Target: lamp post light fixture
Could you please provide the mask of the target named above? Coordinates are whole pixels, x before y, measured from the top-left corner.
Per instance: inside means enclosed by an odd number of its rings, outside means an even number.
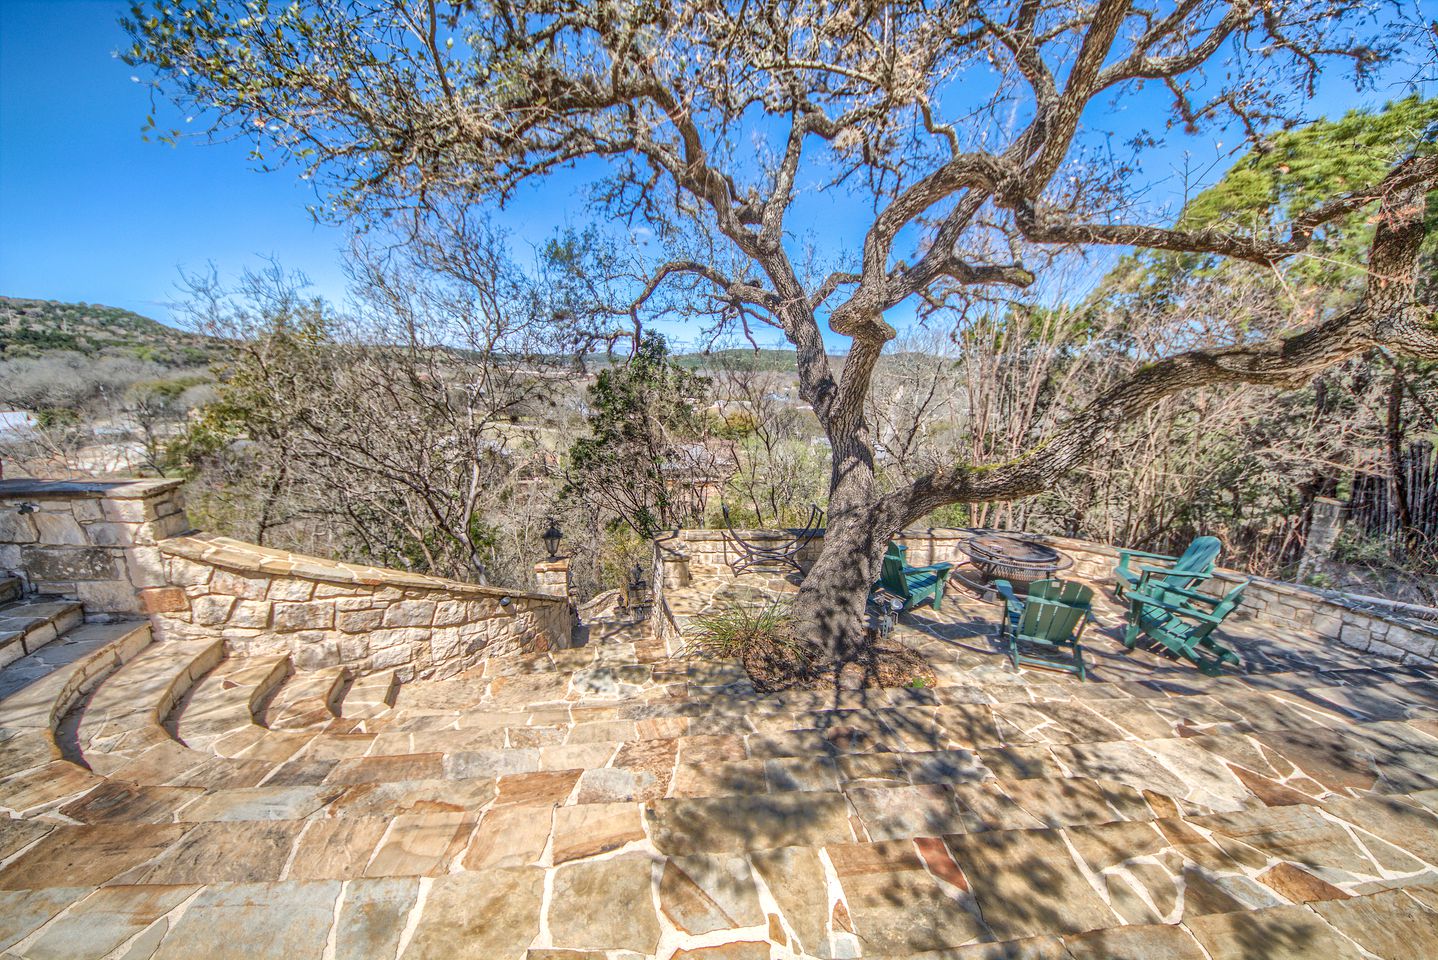
[[[640,563],[636,563],[630,572],[630,578],[627,588],[627,601],[626,605],[632,612],[636,619],[643,620],[647,614],[649,606],[648,597],[649,586],[644,577],[644,569]]]
[[[551,560],[558,559],[560,543],[563,537],[562,531],[558,528],[556,519],[552,517],[547,519],[548,527],[541,535]]]

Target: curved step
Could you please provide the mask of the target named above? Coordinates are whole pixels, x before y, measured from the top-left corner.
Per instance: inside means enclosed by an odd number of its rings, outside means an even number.
[[[258,735],[264,733],[257,720],[257,710],[290,673],[290,663],[288,655],[226,659],[193,685],[177,707],[169,724],[177,740],[195,750],[211,750],[216,742],[230,736],[244,737],[253,727]]]
[[[75,739],[84,762],[98,774],[143,783],[163,783],[200,763],[206,756],[175,742],[162,725],[181,697],[224,658],[223,640],[200,639],[168,641],[151,645],[102,681],[82,709]]]
[[[292,674],[287,681],[277,688],[264,710],[264,724],[274,730],[295,730],[324,725],[341,716],[340,705],[349,687],[350,671],[343,665],[308,672]]]
[[[124,622],[109,624],[88,624],[72,630],[42,651],[10,664],[0,675],[5,694],[0,703],[0,728],[12,732],[0,745],[0,807],[20,818],[70,801],[102,785],[104,780],[70,759],[60,734],[63,720],[73,707],[94,687],[151,643],[149,623]]]

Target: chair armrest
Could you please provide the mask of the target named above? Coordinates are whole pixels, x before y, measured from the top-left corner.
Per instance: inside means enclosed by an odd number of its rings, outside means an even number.
[[[1176,567],[1163,567],[1143,565],[1138,568],[1144,581],[1153,576],[1182,576],[1205,579],[1209,578],[1212,574],[1199,569],[1187,569]]]
[[[1215,607],[1223,598],[1184,588],[1167,586],[1161,588],[1166,594],[1176,594],[1191,600],[1205,603]]]
[[[1156,607],[1182,617],[1216,625],[1221,624],[1223,619],[1216,617],[1212,614],[1186,606],[1174,604],[1143,594],[1132,592],[1127,597],[1133,604]]]
[[[932,573],[947,574],[951,569],[953,564],[946,562],[942,562],[937,564],[913,567],[909,566],[904,567],[905,574],[912,573]]]
[[[1128,549],[1120,549],[1120,563],[1126,563],[1128,559],[1134,557],[1158,560],[1166,560],[1172,562],[1176,562],[1178,558],[1174,556],[1166,555],[1144,551]]]
[[[1006,614],[1012,617],[1017,618],[1022,616],[1024,604],[1015,596],[1011,583],[1003,579],[993,581],[990,585],[999,596],[1004,605]]]

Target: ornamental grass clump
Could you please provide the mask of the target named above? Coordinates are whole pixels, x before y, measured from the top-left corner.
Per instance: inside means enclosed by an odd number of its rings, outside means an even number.
[[[812,680],[820,657],[818,646],[796,635],[788,602],[776,599],[763,603],[732,602],[718,609],[693,618],[690,634],[691,645],[703,655],[718,659],[734,659],[741,663],[757,688],[761,690],[779,689]]]

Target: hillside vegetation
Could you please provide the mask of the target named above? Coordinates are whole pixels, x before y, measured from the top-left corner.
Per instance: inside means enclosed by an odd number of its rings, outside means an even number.
[[[212,338],[174,328],[124,309],[93,304],[24,299],[0,296],[0,359],[36,358],[56,352],[72,352],[92,357],[99,356],[127,357],[171,367],[202,366],[217,358],[225,348]]]

